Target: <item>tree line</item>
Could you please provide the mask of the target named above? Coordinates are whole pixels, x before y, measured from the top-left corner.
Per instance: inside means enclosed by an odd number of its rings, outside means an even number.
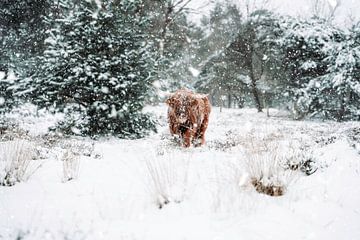
[[[360,120],[360,24],[355,24],[349,28],[339,28],[322,18],[301,19],[274,13],[265,9],[254,10],[244,18],[238,6],[224,3],[215,4],[209,14],[202,17],[200,24],[194,24],[188,19],[187,6],[190,1],[180,0],[105,0],[101,1],[69,0],[30,0],[22,1],[3,0],[0,4],[0,70],[3,74],[0,84],[0,114],[24,102],[30,102],[53,112],[64,112],[65,118],[56,128],[68,134],[94,136],[111,134],[121,137],[142,137],[150,130],[155,130],[156,124],[149,114],[141,111],[146,104],[162,101],[164,94],[184,86],[209,94],[213,105],[233,107],[255,106],[259,112],[268,107],[288,108],[297,119],[312,116],[341,121],[346,120]]]
[[[227,103],[229,107],[249,105],[254,106],[260,111],[265,107],[277,107],[286,108],[292,111],[294,118],[299,119],[310,116],[341,121],[346,120],[360,120],[360,23],[355,24],[349,28],[340,28],[323,18],[301,19],[274,13],[264,9],[251,12],[248,18],[242,19],[232,31],[235,33],[224,47],[223,51],[213,56],[204,64],[200,76],[195,85],[198,89],[210,92],[214,103],[219,104]]]

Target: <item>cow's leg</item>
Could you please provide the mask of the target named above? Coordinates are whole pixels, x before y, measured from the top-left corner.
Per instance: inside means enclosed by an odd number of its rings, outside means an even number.
[[[195,130],[197,131],[194,131],[195,135],[194,133],[194,137],[193,141],[195,146],[199,146],[201,143],[201,135],[202,137],[201,132],[201,125],[200,127]]]
[[[198,136],[200,139],[200,145],[204,145],[205,143],[205,132],[208,126],[208,121],[209,117],[210,116],[206,115],[203,122],[202,123],[200,127],[199,134],[199,136]]]
[[[178,126],[176,119],[173,115],[169,114],[168,113],[168,118],[169,128],[171,135],[177,134],[177,130]]]
[[[169,126],[170,131],[171,135],[177,134],[176,133],[177,131],[176,124],[170,123]]]
[[[185,131],[184,136],[183,134],[184,143],[184,147],[190,147],[191,143],[192,140],[194,136],[193,131],[192,129],[187,128]]]
[[[196,137],[197,142],[197,146],[201,145],[200,146],[205,144],[205,141],[204,136],[202,131],[201,133],[201,129],[199,129]]]

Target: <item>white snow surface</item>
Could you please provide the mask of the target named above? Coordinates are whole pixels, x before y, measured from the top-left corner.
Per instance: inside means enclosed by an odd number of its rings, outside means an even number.
[[[136,140],[106,139],[97,140],[81,139],[59,140],[79,142],[95,146],[91,154],[81,155],[78,178],[67,182],[63,182],[63,163],[60,156],[65,152],[60,143],[49,149],[41,161],[41,167],[26,181],[10,187],[0,187],[0,239],[72,239],[102,239],[197,240],[246,239],[257,240],[274,239],[278,240],[299,239],[360,239],[360,151],[351,146],[347,133],[349,129],[360,127],[358,122],[339,123],[335,122],[293,121],[286,113],[270,108],[270,117],[253,109],[223,109],[213,108],[206,137],[207,146],[185,149],[169,136],[166,120],[166,105],[155,107],[149,107],[145,110],[155,113],[159,122],[159,132],[143,139]],[[315,160],[319,170],[309,176],[299,171],[286,170],[286,177],[279,177],[279,181],[287,187],[284,196],[274,197],[258,193],[250,183],[251,172],[249,166],[261,168],[260,164],[254,164],[253,152],[260,151],[264,144],[272,147],[265,149],[263,155],[271,166],[274,155],[287,155],[303,146],[308,150],[303,154],[310,154]],[[28,121],[21,127],[42,131],[48,124],[44,120]],[[169,203],[159,208],[159,204],[164,203],[166,197]],[[276,170],[281,176],[285,171]]]

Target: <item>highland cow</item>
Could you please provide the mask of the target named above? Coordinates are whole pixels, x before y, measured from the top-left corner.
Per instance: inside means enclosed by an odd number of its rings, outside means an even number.
[[[166,102],[169,107],[168,110],[168,117],[170,132],[173,135],[178,135],[182,139],[184,147],[190,147],[191,143],[197,146],[198,144],[202,145],[205,144],[205,132],[208,126],[209,117],[211,110],[211,106],[207,95],[193,93],[192,91],[185,89],[181,89],[170,95]]]

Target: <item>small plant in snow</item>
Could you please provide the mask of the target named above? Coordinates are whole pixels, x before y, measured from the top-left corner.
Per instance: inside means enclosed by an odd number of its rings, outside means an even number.
[[[334,135],[330,136],[322,136],[315,140],[315,142],[321,146],[326,146],[333,143],[337,140],[338,137]]]
[[[78,155],[81,155],[89,157],[93,155],[94,151],[94,143],[82,141],[72,140],[68,140],[70,141],[64,141],[60,143],[60,147],[64,149],[72,149],[72,151]]]
[[[19,182],[25,181],[37,170],[40,165],[38,165],[34,168],[31,163],[33,159],[35,150],[33,146],[29,142],[21,140],[12,141],[6,142],[0,144],[0,185],[5,186],[11,186]]]
[[[145,182],[147,190],[152,194],[155,199],[157,206],[161,209],[165,205],[171,202],[179,203],[184,199],[188,181],[188,175],[189,161],[187,160],[176,158],[174,156],[164,155],[145,159],[145,164],[146,180]]]
[[[255,142],[252,144],[248,145],[247,153],[247,157],[245,161],[251,184],[253,185],[257,192],[265,194],[272,196],[280,196],[284,194],[289,184],[293,181],[295,176],[294,172],[290,171],[286,171],[283,166],[283,157],[281,153],[281,148],[278,142],[274,142],[258,141],[256,146]]]
[[[350,146],[352,146],[360,155],[360,129],[358,126],[347,131],[347,135]]]
[[[268,157],[264,156],[256,156],[252,155],[250,158],[249,156],[246,165],[247,169],[249,173],[251,183],[255,188],[257,192],[266,194],[272,196],[280,196],[284,194],[286,190],[286,185],[288,184],[288,180],[284,174],[285,173],[278,160],[274,155]]]
[[[170,149],[179,148],[179,147],[181,144],[181,139],[177,136],[172,136],[169,134],[162,134],[161,137],[162,141],[161,142],[156,148],[156,154],[159,155],[163,155],[167,153]]]
[[[48,148],[52,148],[58,144],[63,137],[62,133],[51,131],[51,128],[49,132],[41,136],[40,137],[40,141],[42,145]]]
[[[221,139],[217,139],[209,142],[208,143],[209,148],[217,150],[225,151],[237,146],[242,145],[243,145],[246,139],[247,138],[242,135],[234,130],[230,130],[225,133],[225,138]]]
[[[66,182],[77,178],[78,177],[80,161],[79,159],[79,155],[74,152],[74,149],[67,149],[62,156],[63,168],[63,181]]]
[[[29,137],[28,131],[25,130],[20,128],[18,124],[12,123],[9,122],[8,119],[1,119],[0,122],[0,141],[4,142],[5,141],[12,141],[18,139],[23,139],[30,140],[30,135]]]
[[[316,163],[316,160],[312,151],[309,147],[303,146],[290,145],[288,151],[284,157],[284,164],[285,169],[293,170],[294,171],[299,170],[309,176],[317,171],[318,167]]]

